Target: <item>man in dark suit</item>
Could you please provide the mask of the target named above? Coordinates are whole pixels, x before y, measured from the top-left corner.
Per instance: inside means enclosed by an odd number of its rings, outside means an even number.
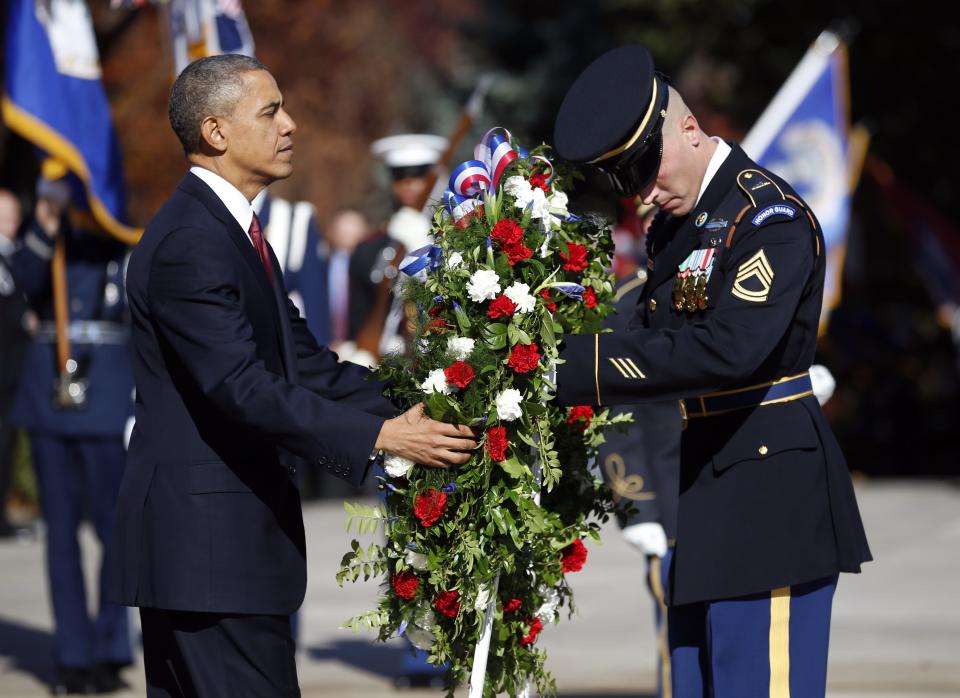
[[[130,261],[127,281],[133,330],[136,418],[118,505],[112,595],[118,602],[141,607],[148,696],[299,696],[289,616],[303,601],[306,579],[304,528],[295,477],[296,463],[305,458],[352,482],[362,482],[373,453],[379,448],[436,468],[465,462],[476,444],[469,429],[426,420],[420,407],[398,416],[366,369],[338,362],[335,353],[317,345],[284,289],[281,268],[265,240],[250,203],[268,183],[291,175],[293,124],[273,77],[257,60],[232,54],[204,58],[188,66],[173,85],[169,108],[171,123],[193,168],[147,228]]]

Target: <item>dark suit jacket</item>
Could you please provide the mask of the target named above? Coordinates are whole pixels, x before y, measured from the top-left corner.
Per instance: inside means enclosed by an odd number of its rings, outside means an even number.
[[[270,283],[249,239],[210,187],[189,173],[147,228],[129,263],[127,284],[133,331],[136,419],[119,499],[114,541],[111,598],[120,604],[203,612],[281,614],[293,612],[302,603],[306,579],[304,532],[298,491],[293,478],[293,465],[300,457],[326,466],[332,473],[358,485],[363,479],[374,444],[384,419],[395,411],[382,395],[383,383],[369,379],[369,371],[351,364],[338,364],[335,353],[317,345],[292,303]],[[273,257],[274,275],[282,289],[282,273]]]

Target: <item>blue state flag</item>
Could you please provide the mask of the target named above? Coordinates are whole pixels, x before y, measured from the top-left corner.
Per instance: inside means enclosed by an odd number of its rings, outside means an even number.
[[[850,206],[849,125],[849,90],[846,46],[834,33],[822,32],[743,141],[742,147],[751,158],[789,182],[810,206],[821,224],[825,240],[827,263],[821,326],[839,301]]]
[[[77,194],[75,204],[91,215],[96,224],[107,232],[127,243],[135,243],[141,231],[122,223],[125,201],[125,192],[120,151],[112,123],[109,104],[101,82],[101,68],[88,7],[82,0],[10,0],[5,40],[5,72],[2,117],[8,128],[33,144],[69,174]]]

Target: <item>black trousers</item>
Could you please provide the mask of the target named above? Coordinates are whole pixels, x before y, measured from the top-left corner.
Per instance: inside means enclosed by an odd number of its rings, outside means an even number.
[[[145,668],[148,698],[300,698],[295,662],[295,649],[288,616],[246,615],[227,615],[140,608],[143,637]]]

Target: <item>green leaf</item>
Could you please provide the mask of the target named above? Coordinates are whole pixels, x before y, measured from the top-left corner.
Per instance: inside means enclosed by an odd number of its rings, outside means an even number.
[[[521,477],[525,474],[530,474],[529,469],[518,460],[515,456],[512,456],[506,460],[499,463],[500,467],[508,474],[517,479]]]

